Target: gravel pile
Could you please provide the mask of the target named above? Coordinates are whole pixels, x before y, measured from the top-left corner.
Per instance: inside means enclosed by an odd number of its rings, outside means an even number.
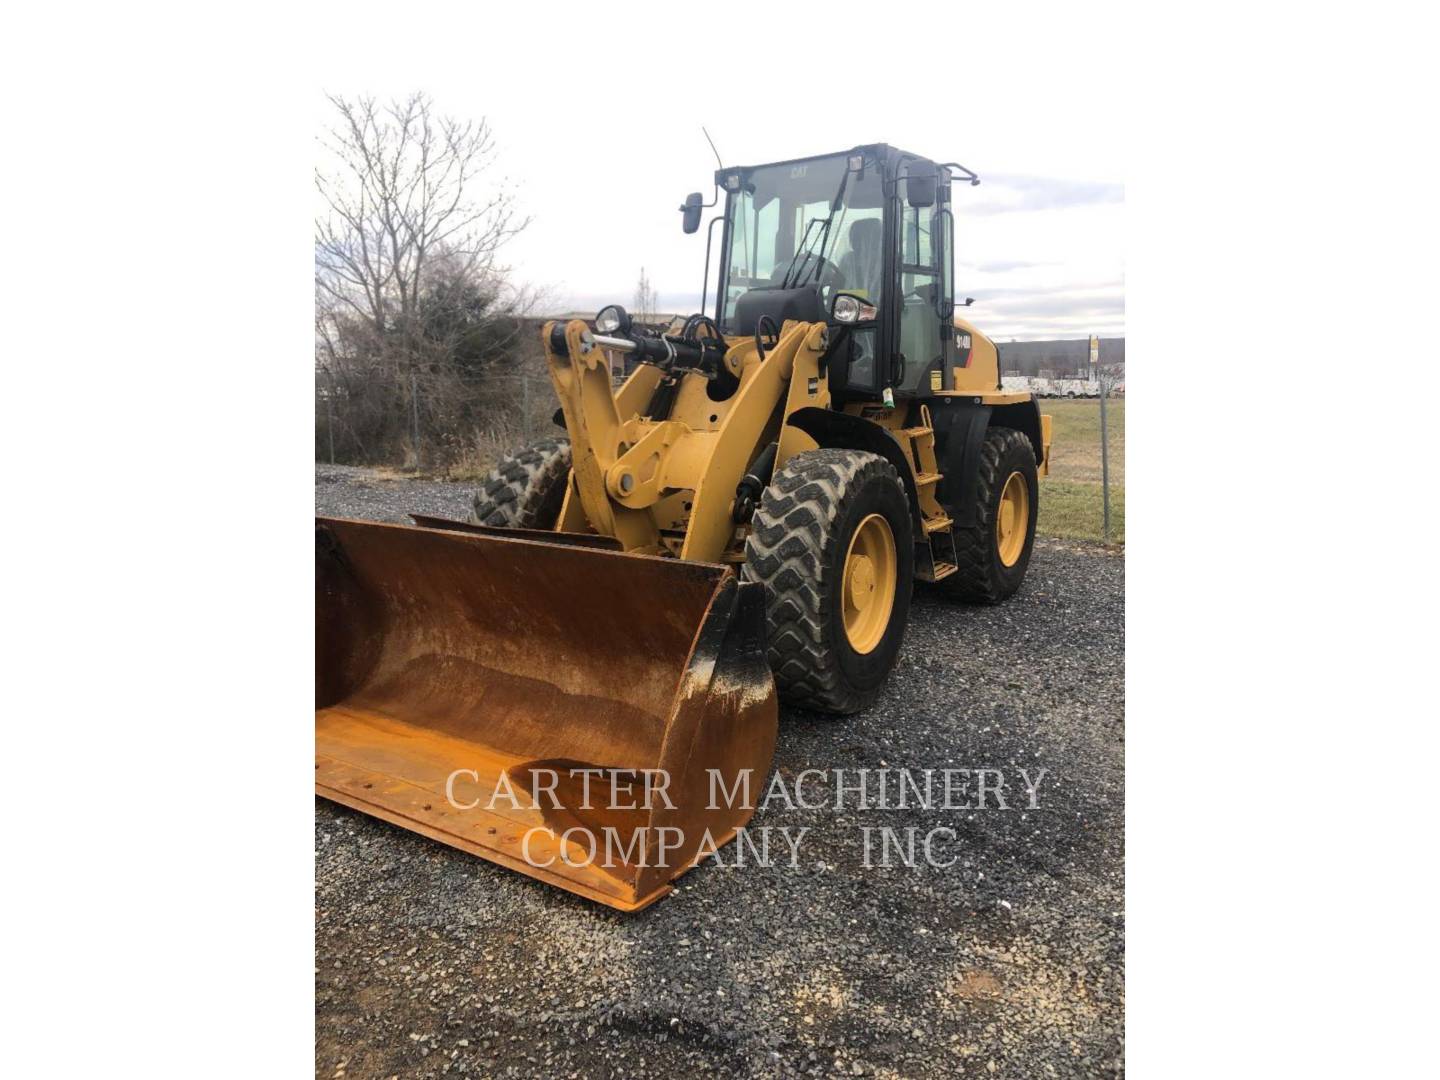
[[[317,1075],[358,1077],[522,1076],[1097,1076],[1123,1073],[1123,558],[1095,545],[1041,541],[1020,595],[996,609],[956,606],[918,587],[900,665],[872,710],[840,720],[783,709],[775,766],[791,784],[802,770],[997,768],[1008,778],[1049,770],[1038,787],[1039,809],[1028,809],[1024,789],[1006,788],[1009,810],[880,809],[762,809],[749,826],[806,827],[799,868],[703,865],[681,879],[674,894],[638,916],[624,916],[320,799],[316,800]],[[363,469],[317,467],[317,513],[403,522],[410,511],[463,518],[470,486],[382,478]],[[954,830],[936,841],[935,854],[952,866],[865,867],[862,826]]]

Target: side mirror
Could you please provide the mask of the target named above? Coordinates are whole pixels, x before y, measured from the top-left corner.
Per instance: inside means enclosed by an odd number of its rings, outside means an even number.
[[[856,295],[841,292],[832,299],[831,310],[832,319],[837,323],[847,326],[855,327],[873,324],[877,318],[877,308],[867,300]]]
[[[933,165],[912,166],[906,177],[906,193],[908,205],[912,207],[925,208],[931,207],[936,203],[938,184],[938,175]]]
[[[698,192],[691,192],[686,198],[680,209],[682,213],[682,225],[684,233],[689,234],[695,233],[700,225],[703,206],[703,195]]]

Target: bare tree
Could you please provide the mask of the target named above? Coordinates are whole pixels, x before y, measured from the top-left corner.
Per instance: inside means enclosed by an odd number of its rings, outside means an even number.
[[[427,95],[417,93],[390,103],[330,96],[336,122],[320,139],[327,161],[314,172],[321,205],[315,221],[317,424],[325,424],[325,452],[362,460],[387,459],[399,454],[419,462],[422,440],[435,450],[502,398],[491,377],[511,356],[527,297],[510,287],[498,258],[502,246],[528,224],[516,211],[512,193],[487,178],[497,151],[489,124],[440,115]]]
[[[461,263],[461,272],[486,274],[496,271],[498,249],[528,223],[516,216],[512,194],[499,188],[480,195],[478,180],[495,161],[494,135],[485,121],[465,121],[437,115],[428,96],[418,93],[382,106],[369,97],[352,100],[330,96],[338,121],[322,141],[333,157],[332,168],[316,168],[315,181],[325,208],[316,220],[317,289],[369,322],[377,333],[412,327],[419,309],[422,284],[429,261],[442,252]]]
[[[644,268],[642,266],[633,301],[634,314],[638,321],[645,324],[653,323],[657,313],[658,300],[656,292],[652,287]]]

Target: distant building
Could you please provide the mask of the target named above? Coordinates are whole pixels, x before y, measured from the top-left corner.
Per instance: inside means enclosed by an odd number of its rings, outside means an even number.
[[[1004,375],[1054,378],[1081,377],[1089,373],[1089,338],[1023,342],[997,343],[1000,367]],[[1125,338],[1101,338],[1099,360],[1102,367],[1123,366],[1125,361]]]

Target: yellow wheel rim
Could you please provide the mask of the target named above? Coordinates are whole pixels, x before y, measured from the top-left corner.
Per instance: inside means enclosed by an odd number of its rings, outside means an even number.
[[[1030,499],[1028,486],[1023,475],[1017,471],[1010,474],[1003,488],[995,522],[997,547],[1001,562],[1008,567],[1016,564],[1024,548],[1027,536],[1030,516]]]
[[[859,653],[868,653],[878,646],[888,626],[895,599],[898,563],[892,530],[882,514],[871,514],[862,521],[852,536],[846,556],[842,578],[843,596],[843,614],[846,634],[852,648]]]

